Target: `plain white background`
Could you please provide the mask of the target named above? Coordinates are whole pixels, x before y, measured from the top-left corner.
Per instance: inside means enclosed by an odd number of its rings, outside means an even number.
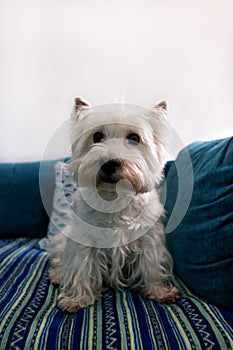
[[[74,96],[82,96],[90,101],[93,105],[121,101],[152,107],[159,99],[167,98],[169,105],[169,119],[185,144],[198,140],[209,140],[233,134],[233,2],[229,0],[210,1],[158,0],[133,1],[89,0],[66,1],[62,0],[1,0],[0,5],[0,125],[0,161],[25,161],[60,156],[68,142],[59,131],[64,122],[68,120]],[[55,144],[50,141],[57,135]],[[48,153],[48,144],[53,144]]]

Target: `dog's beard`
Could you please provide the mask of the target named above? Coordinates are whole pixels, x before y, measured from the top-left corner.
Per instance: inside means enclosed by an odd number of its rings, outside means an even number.
[[[112,201],[118,198],[120,194],[122,195],[133,196],[147,192],[153,187],[151,179],[147,176],[143,172],[138,165],[133,164],[127,160],[121,160],[121,166],[113,174],[109,175],[103,174],[101,168],[95,164],[88,163],[79,167],[78,176],[78,183],[81,188],[87,188],[91,191],[94,192],[102,198],[107,201]],[[93,173],[93,167],[95,170]]]
[[[98,192],[106,196],[107,198],[113,196],[115,199],[119,190],[129,193],[131,192],[135,195],[142,193],[148,192],[149,188],[148,180],[138,165],[134,164],[127,160],[119,160],[120,165],[113,174],[106,174],[100,169],[97,174],[96,178],[96,182],[95,184]]]
[[[144,147],[144,153],[139,151],[132,152],[127,152],[117,140],[115,139],[112,147],[112,140],[102,144],[94,145],[88,152],[78,159],[74,159],[71,163],[71,170],[73,170],[77,181],[80,187],[84,187],[92,189],[107,200],[114,200],[118,195],[118,190],[121,189],[122,191],[136,195],[148,192],[155,188],[155,183],[161,178],[161,167],[158,161],[148,152],[146,152]]]

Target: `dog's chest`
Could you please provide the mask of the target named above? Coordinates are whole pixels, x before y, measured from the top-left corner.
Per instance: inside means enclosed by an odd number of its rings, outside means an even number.
[[[140,242],[136,240],[133,244],[134,249],[131,249],[131,244],[124,246],[119,247],[105,250],[106,256],[107,268],[107,272],[104,276],[104,283],[107,288],[109,286],[114,287],[129,287],[137,282],[139,277],[138,273],[138,269],[137,267],[143,253],[139,250],[135,250],[136,246],[140,246]]]

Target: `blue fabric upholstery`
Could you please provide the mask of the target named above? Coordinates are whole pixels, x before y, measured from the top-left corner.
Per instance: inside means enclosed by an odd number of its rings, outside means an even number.
[[[193,143],[180,153],[176,161],[168,164],[165,170],[167,191],[165,208],[167,212],[166,224],[167,230],[167,244],[174,260],[174,270],[193,292],[212,303],[233,312],[233,188],[233,137],[221,140]]]
[[[75,350],[79,349],[86,350],[119,349],[151,350],[158,349],[162,350],[201,349],[226,350],[233,349],[233,316],[226,312],[204,302],[193,295],[189,291],[181,282],[175,281],[183,291],[184,296],[175,304],[168,305],[160,304],[152,300],[145,299],[129,289],[120,290],[110,289],[104,292],[102,297],[95,305],[81,309],[75,314],[67,314],[58,309],[57,304],[58,289],[51,284],[48,278],[48,257],[46,252],[36,249],[38,239],[21,238],[0,240],[0,304],[0,348],[5,350],[20,349]]]
[[[49,218],[47,213],[51,213],[55,178],[54,173],[54,165],[56,161],[43,161],[45,162],[17,163],[4,163],[0,164],[0,237],[42,237],[46,235]],[[41,198],[41,190],[43,193],[43,202]],[[42,185],[40,189],[39,180],[41,181]],[[40,171],[43,163],[42,170],[44,171]]]

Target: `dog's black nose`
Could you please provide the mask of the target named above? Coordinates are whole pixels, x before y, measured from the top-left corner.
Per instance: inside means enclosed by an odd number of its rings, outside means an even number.
[[[102,172],[107,175],[111,175],[115,173],[116,169],[120,166],[120,160],[118,159],[114,159],[110,160],[103,164],[101,167]]]

